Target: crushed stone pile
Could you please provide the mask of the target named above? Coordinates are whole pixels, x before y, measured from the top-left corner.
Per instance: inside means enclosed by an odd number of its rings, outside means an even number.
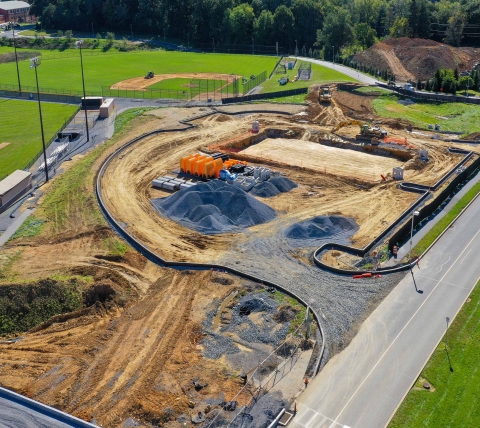
[[[166,198],[153,199],[152,204],[165,216],[187,227],[208,235],[237,231],[259,224],[268,222],[276,217],[275,210],[264,204],[240,189],[219,180],[213,180],[207,183],[201,183],[189,189],[184,189]]]
[[[289,179],[285,177],[274,177],[267,181],[261,182],[257,184],[251,189],[249,193],[255,196],[262,197],[266,198],[275,196],[281,193],[288,192],[294,188],[298,187],[296,183]]]
[[[318,216],[308,220],[294,224],[286,229],[285,233],[286,237],[293,239],[323,239],[335,236],[350,235],[354,233],[359,228],[354,219],[335,215],[333,216]]]

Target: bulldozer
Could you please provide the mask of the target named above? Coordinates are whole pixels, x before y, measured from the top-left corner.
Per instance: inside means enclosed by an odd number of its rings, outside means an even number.
[[[367,140],[373,145],[378,145],[381,140],[388,136],[388,132],[385,130],[377,126],[369,126],[368,124],[355,120],[350,121],[345,121],[341,122],[332,129],[332,133],[334,133],[343,127],[353,125],[358,125],[360,128],[360,133],[355,136],[356,140]]]
[[[331,103],[331,101],[332,97],[328,87],[323,87],[325,88],[319,88],[318,101],[320,103],[324,102],[327,103]]]

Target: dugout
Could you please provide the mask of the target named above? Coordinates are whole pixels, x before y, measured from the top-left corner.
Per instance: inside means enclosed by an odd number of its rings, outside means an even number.
[[[104,98],[100,96],[101,97],[82,97],[82,109],[85,109],[85,107],[88,109],[95,110],[99,110],[104,101]]]

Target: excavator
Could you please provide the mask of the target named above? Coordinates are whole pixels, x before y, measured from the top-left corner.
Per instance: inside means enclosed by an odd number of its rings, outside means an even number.
[[[375,126],[369,126],[368,124],[355,120],[350,121],[343,121],[338,124],[333,128],[331,132],[334,133],[340,129],[346,126],[357,125],[360,127],[360,133],[355,136],[356,140],[367,140],[373,145],[378,145],[381,140],[388,136],[388,132],[382,128]]]
[[[324,102],[327,103],[331,103],[331,101],[332,97],[328,87],[323,87],[325,88],[319,88],[318,101],[320,103]]]

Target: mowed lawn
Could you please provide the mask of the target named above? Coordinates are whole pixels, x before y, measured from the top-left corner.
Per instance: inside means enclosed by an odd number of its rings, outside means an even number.
[[[156,83],[148,87],[148,89],[163,89],[183,91],[190,91],[190,84],[197,85],[198,79],[178,78],[173,79],[166,79]],[[221,80],[208,80],[208,90],[211,91],[220,88],[228,82]],[[202,80],[200,83],[202,89],[207,89],[207,80]]]
[[[23,169],[28,163],[38,152],[42,150],[42,144],[38,106],[37,102],[2,99],[0,99],[0,144],[5,143],[10,143],[0,149],[0,180],[12,172],[18,169]],[[50,140],[61,127],[68,118],[76,111],[77,107],[69,104],[46,103],[42,103],[42,112],[46,143]]]
[[[429,427],[433,428],[448,427],[456,427],[473,428],[480,427],[480,288],[479,282],[449,329],[447,338],[442,341],[423,370],[414,388],[410,391],[389,425],[389,428],[400,428]],[[422,388],[423,379],[429,382],[435,390],[431,392]],[[448,354],[445,348],[445,341],[447,346]]]
[[[465,133],[467,134],[476,132],[480,132],[480,106],[461,103],[448,103],[416,102],[406,105],[399,103],[400,97],[395,95],[383,95],[373,101],[373,106],[377,114],[384,117],[397,118],[405,119],[411,122],[418,127],[427,129],[429,125],[440,124],[441,130]]]
[[[286,85],[282,86],[277,82],[281,77],[288,76],[291,81],[298,73],[298,68],[301,62],[302,61],[298,61],[294,70],[287,70],[287,74],[273,74],[271,79],[268,80],[261,84],[262,88],[261,93],[309,87],[314,84],[318,84],[338,82],[356,82],[356,79],[339,72],[335,70],[312,63],[312,75],[311,79],[307,81],[303,80],[294,82],[290,81]]]
[[[85,85],[88,92],[100,93],[102,87],[109,87],[115,83],[131,78],[143,76],[149,71],[153,71],[156,75],[168,73],[195,72],[234,74],[246,76],[256,75],[264,71],[271,72],[277,63],[278,58],[265,56],[192,53],[187,52],[143,51],[97,55],[89,57],[89,51],[84,51],[84,57]],[[81,91],[82,85],[80,63],[80,58],[76,56],[71,58],[44,59],[38,70],[40,87],[68,91]],[[17,81],[15,63],[0,64],[1,83],[6,84],[16,85]],[[35,86],[35,72],[29,68],[29,61],[21,61],[20,66],[20,72],[22,83],[31,87]],[[45,57],[49,56],[49,51],[44,51]]]

